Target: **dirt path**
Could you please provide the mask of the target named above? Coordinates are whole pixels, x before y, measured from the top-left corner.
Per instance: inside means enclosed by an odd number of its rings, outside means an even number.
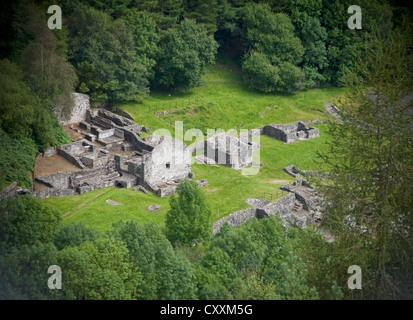
[[[110,191],[114,189],[116,187],[113,187],[97,195],[91,199],[90,199],[78,206],[74,209],[64,214],[63,217],[65,217],[89,203],[93,201],[102,195],[105,194]]]

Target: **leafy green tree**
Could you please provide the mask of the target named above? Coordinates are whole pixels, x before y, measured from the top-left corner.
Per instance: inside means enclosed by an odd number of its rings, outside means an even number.
[[[291,19],[292,23],[293,23],[297,30],[302,30],[309,20],[315,17],[319,17],[321,15],[321,11],[323,7],[323,0],[288,0],[285,5],[285,10],[289,15]],[[305,38],[300,38],[303,40]]]
[[[211,212],[205,200],[205,197],[202,191],[198,188],[198,184],[194,180],[185,179],[177,188],[177,196],[172,196],[170,200],[170,205],[171,209],[167,212],[166,219],[167,236],[172,244],[178,243],[191,245],[195,241],[199,242],[208,241],[212,231]]]
[[[246,38],[249,45],[258,51],[266,55],[273,65],[282,62],[289,62],[296,65],[302,61],[304,50],[300,40],[294,33],[294,26],[291,22],[290,18],[285,14],[281,13],[273,13],[268,5],[260,4],[254,4],[245,8],[243,19],[243,25],[246,31]]]
[[[19,186],[29,189],[32,189],[33,183],[31,175],[31,172],[35,163],[35,156],[37,149],[32,139],[26,137],[18,139],[11,137],[0,128],[0,188],[5,187],[16,180]]]
[[[17,300],[36,300],[53,299],[58,298],[57,290],[50,290],[47,285],[48,280],[51,275],[47,273],[49,266],[57,264],[57,249],[50,243],[43,243],[36,241],[29,245],[25,244],[18,247],[14,247],[7,253],[0,254],[0,299]]]
[[[128,300],[136,297],[136,291],[140,286],[141,276],[139,271],[133,263],[125,244],[119,240],[110,235],[106,235],[98,238],[93,243],[88,241],[84,242],[81,246],[73,247],[68,246],[58,253],[58,264],[64,273],[64,277],[61,293],[63,299],[112,300]]]
[[[172,27],[177,24],[181,21],[184,10],[184,0],[134,0],[132,7],[137,8],[140,12],[145,10],[151,13],[151,15],[156,22],[157,23],[157,27],[164,31]]]
[[[280,80],[280,72],[279,67],[272,64],[265,54],[259,52],[254,50],[249,53],[244,59],[242,66],[245,74],[246,75],[245,80],[248,86],[255,88],[263,92],[273,92],[277,86]]]
[[[119,20],[114,21],[106,14],[84,6],[79,6],[72,15],[70,21],[69,53],[70,61],[74,64],[79,80],[79,91],[90,94],[93,101],[112,100],[138,101],[146,96],[148,82],[146,78],[146,68],[138,62],[136,58],[135,44],[130,30],[125,25],[123,21]]]
[[[217,19],[219,7],[218,6],[218,0],[203,1],[201,0],[187,0],[185,3],[185,17],[191,19],[195,19],[199,23],[204,25],[207,29],[209,34],[214,34],[217,30]]]
[[[283,296],[280,285],[285,279],[285,274],[281,271],[290,247],[282,225],[273,216],[263,219],[250,221],[234,229],[227,224],[222,227],[219,233],[215,235],[210,246],[207,250],[197,266],[197,283],[200,299],[279,299]]]
[[[281,285],[281,290],[283,298],[289,300],[318,300],[319,298],[318,294],[315,287],[308,287],[306,279],[307,273],[306,269],[307,267],[305,263],[301,259],[290,253],[290,255],[286,258],[286,262],[281,266],[284,273],[284,280]]]
[[[36,109],[40,108],[40,99],[30,93],[30,91],[23,79],[23,74],[17,65],[7,60],[0,61],[0,126],[8,133],[14,136],[20,137],[29,136],[32,132],[33,119],[35,119]]]
[[[96,230],[88,227],[82,223],[72,223],[61,227],[56,234],[54,238],[54,243],[57,249],[61,250],[66,247],[71,246],[80,246],[83,242],[87,241],[92,242],[97,239],[98,235]]]
[[[326,28],[327,34],[326,44],[328,61],[328,67],[323,74],[329,82],[334,85],[340,84],[344,79],[344,75],[352,69],[358,55],[362,54],[370,44],[370,40],[374,37],[375,34],[386,35],[390,33],[392,28],[392,21],[391,23],[392,14],[391,10],[387,4],[380,1],[375,1],[361,0],[358,4],[362,9],[362,30],[350,30],[347,25],[347,21],[350,16],[347,12],[349,6],[355,4],[349,0],[342,0],[332,1],[324,0],[321,13],[322,17],[322,26]]]
[[[168,30],[160,43],[157,61],[156,75],[155,80],[163,87],[170,88],[174,87],[183,88],[190,88],[200,84],[201,78],[206,66],[215,62],[215,56],[218,45],[211,35],[209,36],[205,27],[198,24],[193,20],[186,19],[177,26]]]
[[[137,296],[138,299],[193,299],[195,296],[195,288],[193,282],[193,271],[190,262],[181,254],[174,251],[170,243],[166,238],[159,226],[152,224],[140,225],[134,221],[129,221],[125,222],[120,222],[114,225],[114,236],[125,242],[135,266],[138,268],[142,275],[142,282],[139,286]]]
[[[86,3],[91,6],[100,11],[110,15],[111,16],[115,19],[122,17],[128,12],[129,8],[131,5],[132,0],[87,0],[82,2]]]
[[[16,196],[0,199],[0,205],[2,209],[0,216],[0,242],[2,251],[13,246],[31,245],[38,241],[45,243],[50,242],[53,238],[58,228],[61,221],[60,213],[52,207],[42,202],[41,200],[30,195]]]
[[[304,74],[297,65],[302,61],[304,50],[300,40],[294,33],[294,27],[288,16],[282,13],[273,13],[268,5],[262,4],[255,4],[245,8],[243,20],[247,42],[252,50],[243,57],[242,69],[245,73],[245,80],[249,87],[265,92],[294,92],[303,88],[304,84]]]
[[[64,115],[69,115],[73,105],[73,99],[71,95],[73,91],[76,80],[76,75],[73,66],[67,60],[66,56],[57,52],[57,42],[52,32],[47,26],[46,22],[42,15],[32,12],[29,21],[30,29],[34,37],[34,41],[30,42],[23,52],[22,56],[23,68],[25,75],[25,79],[32,91],[41,98],[43,103],[51,107],[57,104],[67,106],[63,111]]]
[[[325,79],[322,74],[322,70],[328,67],[327,49],[326,48],[325,41],[327,38],[327,33],[325,28],[321,27],[320,21],[316,18],[310,18],[305,24],[301,32],[302,43],[305,49],[305,54],[303,58],[303,69],[306,75],[307,81],[307,87],[312,87],[318,83],[323,83]]]
[[[130,9],[123,18],[127,27],[131,30],[135,45],[136,54],[138,62],[144,66],[148,70],[149,78],[153,78],[154,74],[153,69],[156,63],[156,56],[158,49],[158,45],[160,38],[159,34],[156,31],[156,23],[147,11],[138,11],[135,9]]]

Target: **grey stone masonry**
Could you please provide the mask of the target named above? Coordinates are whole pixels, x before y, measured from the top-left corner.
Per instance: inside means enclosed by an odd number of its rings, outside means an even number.
[[[40,197],[73,195],[111,186],[130,188],[138,184],[159,196],[165,196],[176,192],[176,186],[185,178],[192,176],[191,167],[191,155],[190,150],[186,144],[171,137],[152,136],[141,138],[141,130],[149,133],[150,129],[144,126],[140,126],[129,118],[129,119],[102,108],[91,109],[87,106],[84,115],[78,117],[78,125],[72,124],[69,129],[73,131],[74,142],[52,149],[46,150],[42,157],[56,155],[61,156],[80,170],[73,172],[57,172],[35,177],[36,181],[41,184],[34,193]]]
[[[253,149],[258,148],[246,139],[241,139],[230,134],[224,132],[215,135],[204,141],[204,156],[218,163],[232,168],[238,170],[246,167],[252,165],[253,161]]]
[[[67,108],[69,106],[61,106],[57,105],[54,109],[55,114],[58,120],[62,124],[69,124],[78,123],[85,120],[87,116],[86,113],[90,106],[89,96],[85,94],[73,92],[72,94],[73,102],[73,106],[70,114],[68,117],[64,115],[63,109]]]
[[[309,126],[304,122],[299,121],[289,124],[273,124],[267,125],[263,127],[263,134],[275,138],[284,142],[287,144],[300,141],[305,140],[311,139],[319,137],[319,129],[314,127]]]

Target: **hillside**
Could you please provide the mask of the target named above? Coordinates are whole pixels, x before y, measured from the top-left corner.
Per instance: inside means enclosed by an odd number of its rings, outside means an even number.
[[[345,89],[311,89],[291,95],[264,94],[255,92],[242,85],[240,74],[225,65],[218,64],[207,68],[203,84],[184,93],[153,93],[152,97],[140,104],[123,103],[118,106],[132,115],[138,123],[147,126],[153,131],[163,128],[170,130],[174,134],[174,121],[182,121],[186,128],[237,129],[249,129],[275,123],[289,123],[301,120],[325,119],[324,103],[336,100],[345,93]],[[195,163],[191,167],[198,180],[205,179],[209,181],[209,186],[203,187],[215,221],[235,211],[249,207],[245,200],[251,197],[266,198],[274,200],[282,196],[279,187],[293,179],[282,171],[283,167],[293,164],[308,170],[317,169],[314,160],[317,151],[323,149],[328,138],[325,125],[317,124],[320,131],[320,138],[287,145],[280,141],[266,136],[259,137],[262,148],[259,153],[259,161],[264,164],[256,175],[247,176],[225,166],[217,167]],[[102,230],[109,229],[114,221],[132,219],[141,223],[154,222],[164,225],[165,215],[169,208],[168,198],[159,198],[152,194],[145,194],[125,189],[112,189],[95,199],[103,190],[98,190],[73,197],[51,198],[42,200],[57,207],[63,215],[73,210],[83,203],[91,201],[64,218],[64,223],[83,222],[89,226]],[[153,112],[179,109],[188,111],[165,116],[156,116]],[[161,210],[154,212],[148,212],[147,207],[154,204],[161,205]],[[122,203],[122,207],[112,206],[105,202],[109,199]],[[206,104],[208,108],[199,108]],[[257,116],[261,112],[265,117]],[[189,146],[192,142],[185,141]],[[192,109],[202,109],[197,112]],[[162,119],[167,118],[170,122]]]

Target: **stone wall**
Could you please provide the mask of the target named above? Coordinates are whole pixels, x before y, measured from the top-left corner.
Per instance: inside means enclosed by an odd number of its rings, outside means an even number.
[[[215,161],[215,162],[232,168],[236,170],[252,165],[253,159],[253,151],[254,147],[252,143],[247,140],[243,140],[224,132],[215,135],[208,139],[204,143],[204,156]]]
[[[231,226],[235,228],[239,226],[245,222],[254,219],[256,216],[256,209],[254,208],[247,208],[249,209],[240,210],[233,213],[228,216],[221,219],[215,222],[213,226],[213,234],[216,234],[227,221]]]
[[[310,224],[315,223],[319,217],[319,212],[310,208],[307,210],[298,210],[294,209],[297,202],[301,200],[301,195],[296,192],[291,192],[286,196],[275,202],[269,202],[264,199],[251,199],[250,205],[258,205],[258,207],[241,210],[235,212],[215,222],[213,228],[213,232],[214,234],[218,232],[225,222],[227,222],[235,228],[247,221],[251,220],[254,218],[261,219],[270,216],[280,217],[282,224],[286,227],[292,225],[296,225],[300,227],[305,227]],[[316,200],[314,199],[305,198],[309,206],[314,204]]]
[[[58,173],[47,174],[49,175],[40,176],[36,177],[35,180],[49,187],[49,188],[60,189],[69,189],[70,187],[70,178],[73,173],[71,172],[56,172]]]
[[[55,113],[58,120],[61,124],[71,124],[86,120],[87,114],[86,116],[87,111],[90,107],[90,100],[88,95],[81,93],[77,93],[73,92],[72,95],[74,101],[74,105],[70,114],[69,117],[65,117],[62,111],[62,108],[67,108],[64,106],[55,106]]]
[[[314,127],[308,127],[306,123],[301,121],[299,121],[289,124],[272,124],[264,126],[262,130],[263,134],[264,134],[282,141],[286,143],[291,143],[314,138],[319,137],[319,129]]]
[[[72,189],[62,189],[51,188],[47,189],[44,189],[36,191],[35,191],[32,193],[33,195],[42,199],[50,197],[60,197],[73,196],[74,194],[74,190]]]
[[[191,156],[189,148],[182,142],[166,135],[159,144],[149,153],[143,155],[143,161],[141,169],[142,174],[141,177],[141,182],[145,188],[148,185],[153,188],[168,181],[181,180],[189,176],[191,172]]]

